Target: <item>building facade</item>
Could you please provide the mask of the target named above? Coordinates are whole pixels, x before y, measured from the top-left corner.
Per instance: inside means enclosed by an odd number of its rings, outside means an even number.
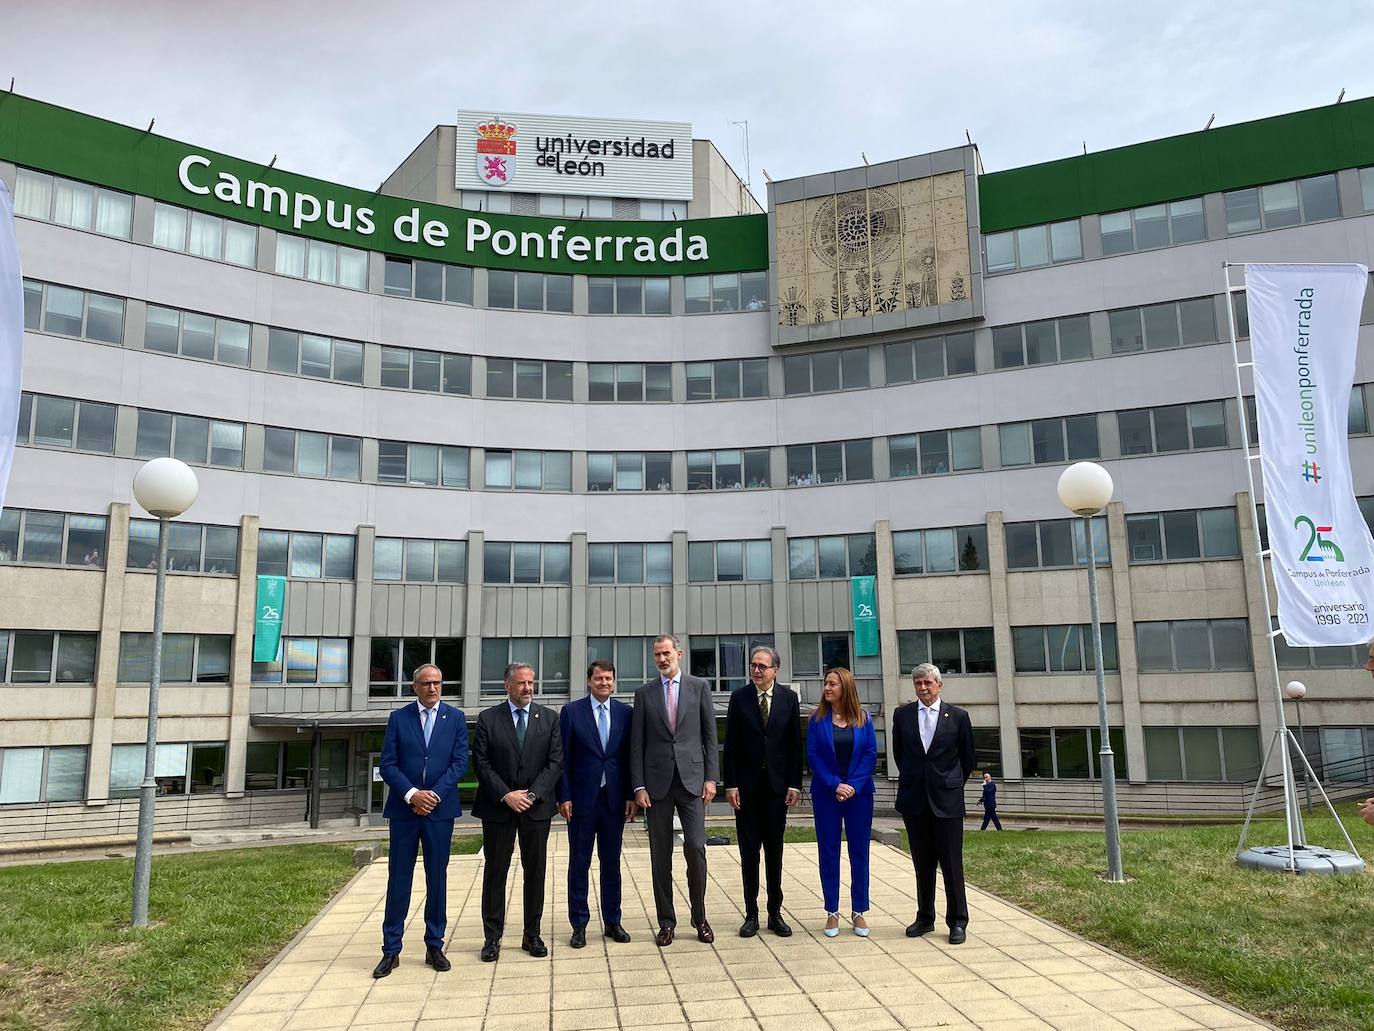
[[[1085,573],[1087,546],[1101,562],[1105,668],[1123,809],[1201,811],[1241,805],[1276,722],[1246,478],[1228,325],[1247,337],[1243,291],[1228,311],[1224,261],[1371,261],[1374,230],[1374,101],[1361,101],[1004,172],[986,173],[973,146],[770,184],[766,215],[713,146],[672,126],[671,174],[619,172],[614,145],[646,149],[664,123],[539,126],[536,115],[439,125],[375,192],[305,178],[10,94],[0,94],[0,176],[14,193],[25,284],[24,397],[0,540],[0,837],[132,831],[143,760],[157,525],[132,502],[131,479],[143,460],[170,453],[195,467],[201,495],[173,528],[157,767],[160,827],[243,826],[303,818],[314,770],[321,817],[380,814],[379,733],[419,662],[436,661],[468,717],[502,697],[501,670],[513,659],[535,666],[540,699],[555,705],[580,695],[588,660],[613,657],[624,688],[653,675],[648,641],[664,630],[681,636],[689,667],[716,687],[720,714],[754,644],[770,644],[809,704],[828,665],[852,667],[883,741],[890,710],[911,698],[909,667],[929,659],[946,671],[946,697],[972,711],[981,765],[1003,779],[1006,808],[1082,809],[1096,804],[1097,716]],[[1368,781],[1374,721],[1361,649],[1288,649],[1280,642],[1281,677],[1306,681],[1305,741],[1313,763],[1332,781]],[[1364,326],[1350,413],[1352,468],[1366,519],[1374,519],[1374,358]],[[1088,540],[1054,494],[1065,462],[1101,460],[1118,489]],[[257,575],[287,577],[282,649],[276,661],[253,662]],[[851,578],[874,577],[879,648],[856,647]],[[564,158],[557,190],[530,174]],[[464,187],[466,169],[507,179]]]

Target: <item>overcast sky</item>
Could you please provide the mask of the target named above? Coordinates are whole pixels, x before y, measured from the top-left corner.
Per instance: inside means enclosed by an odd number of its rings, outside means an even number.
[[[248,159],[278,158],[279,167],[362,188],[379,184],[436,124],[452,122],[456,108],[684,120],[743,173],[743,136],[729,120],[748,120],[754,193],[765,201],[762,168],[776,179],[882,160],[958,145],[969,130],[989,171],[1100,149],[1200,129],[1214,112],[1218,125],[1330,103],[1344,86],[1347,99],[1374,95],[1374,22],[1367,3],[1339,0],[1223,5],[966,0],[962,3],[776,2],[494,2],[490,3],[332,2],[65,2],[6,4],[0,31],[0,89],[14,76],[15,92],[140,127],[154,117],[160,134]]]

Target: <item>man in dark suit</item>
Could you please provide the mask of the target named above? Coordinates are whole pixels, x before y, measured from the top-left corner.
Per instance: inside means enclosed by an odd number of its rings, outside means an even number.
[[[732,691],[727,712],[723,764],[725,797],[735,812],[746,916],[739,931],[740,937],[752,937],[758,933],[759,857],[763,850],[767,882],[767,927],[779,936],[788,937],[793,933],[782,917],[782,871],[783,843],[788,808],[799,801],[802,775],[800,709],[797,695],[789,686],[775,682],[779,664],[777,653],[770,647],[758,647],[750,654],[750,683]]]
[[[637,811],[629,781],[630,743],[633,709],[614,698],[616,669],[608,660],[597,659],[588,668],[588,696],[562,707],[559,715],[563,760],[558,809],[568,824],[569,851],[568,884],[569,919],[573,929],[570,944],[574,949],[586,947],[585,929],[589,919],[588,886],[593,844],[598,854],[600,870],[601,914],[605,936],[621,944],[632,940],[621,924],[621,879],[620,862],[624,825]]]
[[[546,869],[547,841],[561,774],[562,748],[555,710],[533,703],[535,672],[528,664],[513,663],[505,671],[506,702],[482,711],[476,722],[472,759],[479,783],[473,811],[482,821],[485,859],[481,904],[484,938],[481,959],[490,963],[498,958],[505,921],[507,876],[517,836],[523,873],[524,928],[521,948],[538,959],[549,954],[540,936]]]
[[[917,701],[897,707],[892,718],[893,753],[899,770],[897,809],[904,819],[916,873],[918,904],[916,921],[905,930],[908,937],[918,937],[935,929],[935,870],[938,863],[943,877],[950,945],[964,943],[969,918],[962,863],[963,822],[965,815],[963,787],[976,762],[971,723],[966,711],[940,700],[942,680],[938,667],[923,662],[912,669]]]
[[[463,711],[441,702],[442,674],[438,667],[428,663],[416,669],[412,684],[418,703],[394,710],[388,719],[379,764],[380,775],[390,790],[382,813],[389,820],[390,840],[387,889],[383,925],[383,957],[373,972],[374,979],[385,977],[398,965],[417,855],[422,843],[426,888],[425,914],[425,962],[440,972],[452,969],[443,951],[446,927],[446,874],[455,819],[462,815],[457,786],[468,763],[468,738]]]
[[[676,917],[672,879],[673,819],[675,811],[681,823],[687,871],[691,921],[699,941],[710,945],[715,939],[705,913],[706,877],[705,808],[715,796],[718,764],[716,724],[709,683],[681,671],[682,648],[676,637],[667,633],[653,641],[653,657],[660,674],[637,690],[632,727],[631,776],[636,803],[646,811],[656,912],[659,928],[655,941],[661,948],[671,944],[675,937]]]

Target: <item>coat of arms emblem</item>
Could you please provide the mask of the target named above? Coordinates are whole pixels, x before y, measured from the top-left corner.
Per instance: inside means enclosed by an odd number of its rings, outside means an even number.
[[[490,121],[477,126],[476,157],[477,175],[486,185],[498,187],[507,185],[514,177],[516,169],[516,126],[503,121],[496,115]]]

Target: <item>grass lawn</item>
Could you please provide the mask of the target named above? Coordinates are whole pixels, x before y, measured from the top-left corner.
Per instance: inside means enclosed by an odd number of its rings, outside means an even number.
[[[129,928],[133,865],[131,860],[101,860],[0,868],[0,1029],[27,1029],[73,1027],[107,1029],[202,1028],[318,911],[353,875],[350,845],[314,844],[155,857],[150,896],[151,928],[136,932]]]
[[[965,865],[969,882],[1288,1029],[1369,1029],[1374,1025],[1374,877],[1298,877],[1238,869],[1233,861],[1239,826],[1128,831],[1123,837],[1123,865],[1131,883],[1111,886],[1096,877],[1106,866],[1102,833],[1044,831],[965,834]],[[1346,804],[1340,813],[1365,859],[1374,858],[1374,835]],[[1330,817],[1307,819],[1309,841],[1343,849],[1344,841]],[[1267,821],[1252,829],[1250,844],[1283,844],[1283,822]]]

